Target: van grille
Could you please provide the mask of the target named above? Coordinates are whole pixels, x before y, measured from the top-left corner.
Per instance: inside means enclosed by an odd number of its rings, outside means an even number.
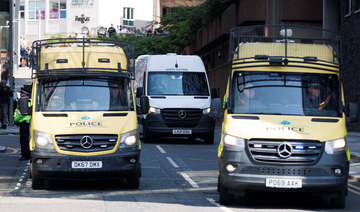
[[[248,149],[253,159],[258,162],[270,163],[274,163],[293,164],[311,164],[316,162],[320,157],[323,150],[323,143],[316,141],[294,140],[257,140],[248,140],[247,145]],[[287,147],[287,151],[280,151],[285,149]],[[291,151],[288,150],[291,146]]]
[[[94,152],[110,150],[114,148],[118,139],[118,135],[103,135],[84,134],[80,135],[59,135],[55,136],[55,140],[57,144],[60,149],[65,151],[84,152]],[[83,142],[83,146],[81,145],[81,141]],[[91,141],[92,139],[92,145],[90,145]],[[87,138],[87,143],[86,141]]]
[[[178,121],[193,122],[197,122],[201,119],[202,111],[201,109],[163,109],[162,108],[161,113],[162,116],[165,121]],[[185,114],[185,117],[182,116]]]

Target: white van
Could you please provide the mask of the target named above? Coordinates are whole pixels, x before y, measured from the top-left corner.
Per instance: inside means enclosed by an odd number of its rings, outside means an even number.
[[[190,55],[179,55],[172,53],[165,55],[142,55],[137,58],[135,66],[135,79],[134,86],[137,98],[142,96],[149,100],[149,109],[147,113],[142,115],[139,121],[143,126],[143,132],[144,142],[150,142],[161,137],[179,137],[200,138],[204,140],[204,143],[211,144],[214,142],[214,137],[215,119],[209,117],[211,98],[208,80],[203,62],[198,56]],[[213,92],[213,97],[217,97],[216,88]]]

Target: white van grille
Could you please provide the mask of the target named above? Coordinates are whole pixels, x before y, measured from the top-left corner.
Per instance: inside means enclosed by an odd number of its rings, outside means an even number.
[[[163,109],[161,110],[161,114],[164,120],[167,121],[180,121],[193,122],[197,122],[201,119],[202,111],[201,109],[174,109],[170,108],[172,109]]]

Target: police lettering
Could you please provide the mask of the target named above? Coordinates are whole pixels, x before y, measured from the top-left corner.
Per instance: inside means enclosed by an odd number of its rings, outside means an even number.
[[[102,126],[102,122],[96,122],[84,121],[81,121],[77,122],[70,122],[70,127],[75,127],[73,126],[77,127],[86,126],[91,126],[89,127],[93,126],[95,127],[96,126]]]
[[[300,127],[290,126],[278,126],[276,127],[267,127],[267,131],[289,131],[300,132],[304,132],[304,128]]]

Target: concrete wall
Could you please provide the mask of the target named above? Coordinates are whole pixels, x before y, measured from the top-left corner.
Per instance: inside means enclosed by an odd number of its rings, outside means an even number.
[[[343,77],[345,97],[346,102],[356,102],[360,107],[360,88],[359,84],[360,74],[360,59],[359,61],[360,55],[360,11],[355,11],[354,7],[351,9],[351,13],[345,16],[344,9],[345,5],[344,4],[345,1],[341,1],[342,5],[341,16],[341,27],[343,62]],[[353,131],[360,131],[360,123],[358,122],[356,123],[348,124],[348,130]]]

